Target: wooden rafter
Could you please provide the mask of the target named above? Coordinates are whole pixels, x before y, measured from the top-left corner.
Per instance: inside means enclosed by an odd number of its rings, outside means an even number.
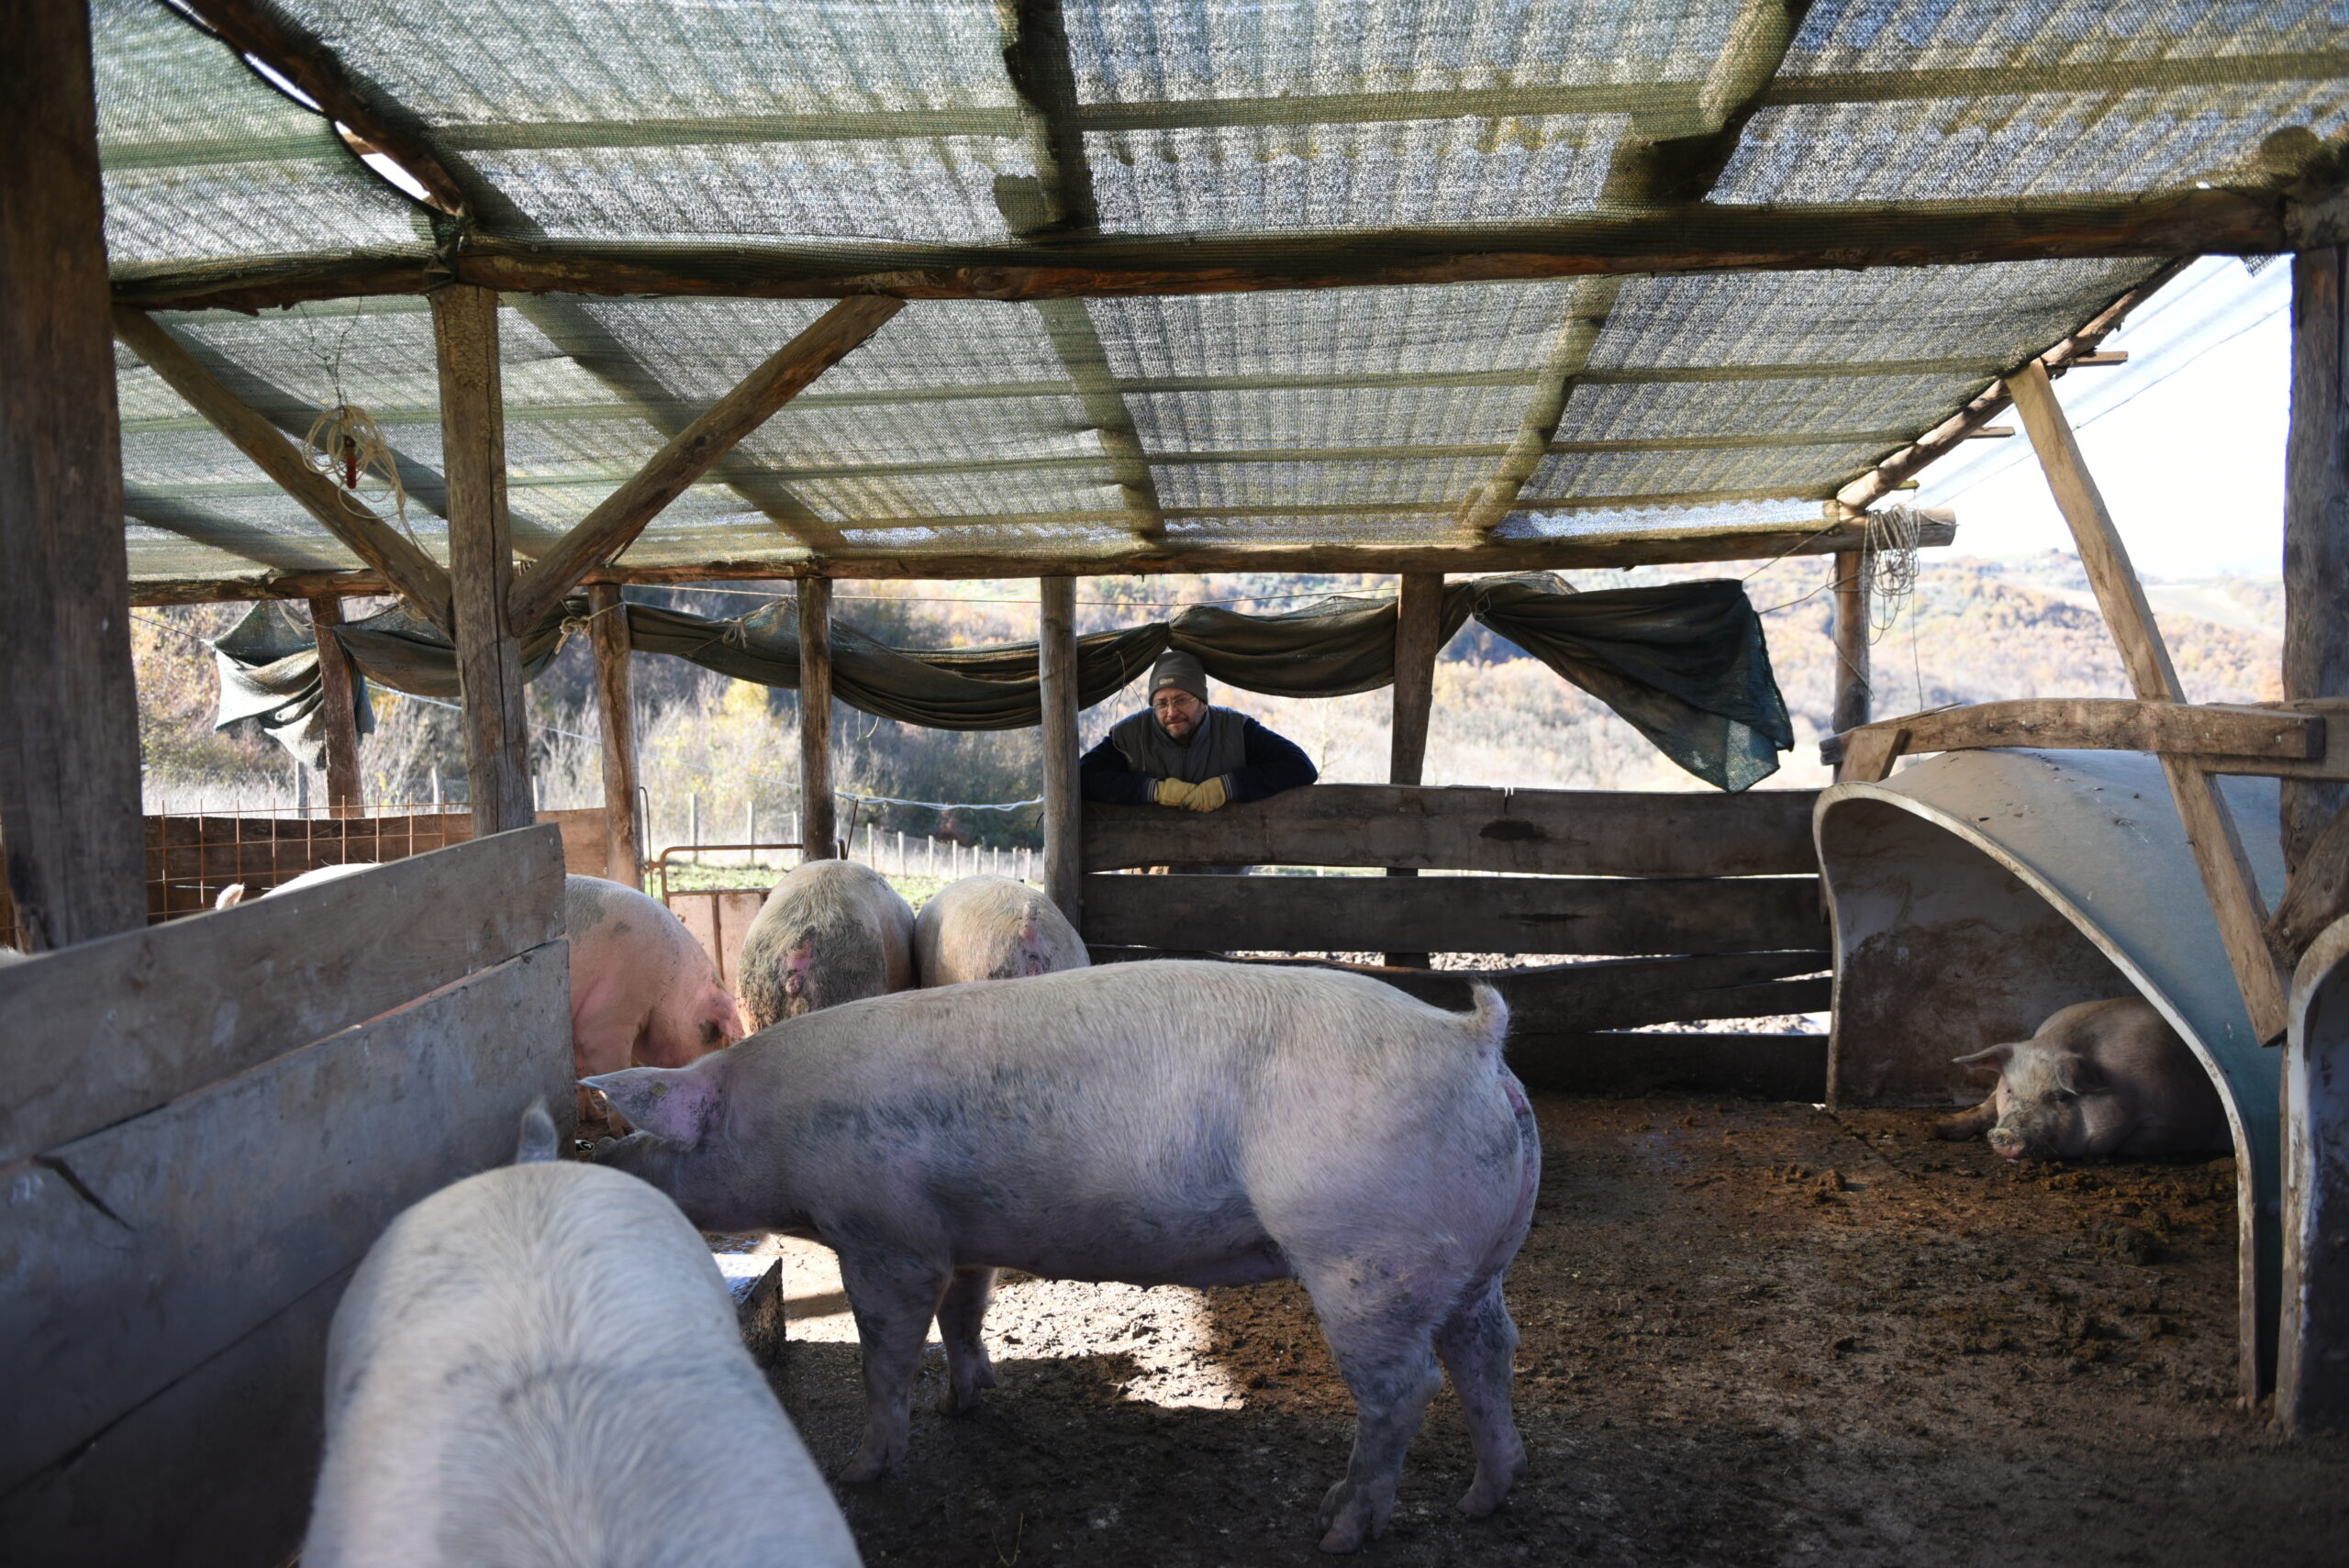
[[[345,134],[346,142],[354,139],[393,161],[426,192],[427,202],[447,214],[460,214],[467,206],[463,187],[426,140],[412,120],[353,81],[338,58],[305,29],[286,19],[266,0],[173,0],[175,8],[195,17],[238,52],[261,61],[311,99]]]
[[[665,506],[703,477],[725,454],[759,428],[795,395],[865,340],[901,308],[901,302],[878,296],[841,302],[762,363],[745,380],[664,445],[641,469],[576,525],[513,589],[511,618],[516,627],[533,628],[591,571],[617,557]]]
[[[1083,576],[1226,572],[1484,573],[1778,558],[1858,550],[1865,535],[1859,527],[1788,527],[1721,529],[1663,528],[1534,540],[1498,540],[1470,546],[1356,546],[1116,541],[1092,553],[1025,556],[1011,549],[887,551],[864,550],[780,561],[772,556],[707,557],[681,564],[630,564],[590,573],[584,581],[659,584],[726,579],[782,581],[820,575],[844,580],[929,579],[961,580],[1014,575]],[[301,573],[133,584],[134,603],[156,605],[304,596],[330,590],[349,595],[386,592],[383,579],[371,573]],[[1952,526],[1928,522],[1920,534],[1925,547],[1947,546],[1955,535]]]
[[[1811,0],[1746,0],[1696,103],[1693,129],[1685,118],[1658,134],[1653,122],[1634,114],[1630,132],[1615,147],[1600,200],[1603,208],[1626,211],[1656,210],[1702,202],[1731,159],[1743,130],[1782,61]],[[1522,491],[1554,449],[1556,430],[1617,302],[1622,279],[1603,275],[1580,282],[1544,369],[1540,389],[1524,412],[1517,436],[1491,478],[1463,503],[1455,523],[1465,531],[1485,536],[1502,525],[1520,503]]]
[[[492,227],[471,234],[453,264],[457,278],[509,293],[768,298],[885,294],[906,298],[1029,299],[1203,294],[1539,279],[1587,275],[1911,267],[2054,259],[2267,254],[2349,238],[2349,206],[2304,208],[2270,191],[2212,188],[2133,195],[1859,205],[1685,205],[1633,215],[1603,215],[1486,228],[1326,233],[1074,237],[1047,242],[954,246],[872,240],[757,244],[662,244],[544,239]],[[423,254],[372,252],[330,259],[304,256],[122,269],[117,298],[149,308],[256,310],[314,299],[423,293],[431,285]]]
[[[1019,0],[1014,37],[1004,51],[1008,75],[1036,126],[1038,187],[1032,194],[1007,180],[996,196],[1008,224],[1023,239],[1037,240],[1098,231],[1098,211],[1083,133],[1077,123],[1078,98],[1061,0]],[[1152,464],[1087,308],[1081,298],[1034,301],[1051,344],[1102,448],[1099,464],[1107,469],[1140,538],[1163,538],[1166,522]]]
[[[1873,470],[1839,490],[1835,504],[1843,516],[1857,516],[1965,440],[1981,434],[1988,422],[2011,406],[2013,399],[2006,378],[1995,380],[1954,416],[1880,462]],[[2078,330],[2031,361],[2054,376],[2097,358],[2098,346],[2122,324],[2128,313],[2190,266],[2197,258],[2182,257],[2164,265],[2123,295]]]
[[[445,631],[451,627],[449,573],[412,541],[394,529],[361,500],[313,468],[270,420],[234,396],[192,356],[173,334],[141,312],[117,307],[114,311],[115,335],[336,537]]]

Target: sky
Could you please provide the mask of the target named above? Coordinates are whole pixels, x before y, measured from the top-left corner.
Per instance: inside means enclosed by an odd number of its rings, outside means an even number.
[[[2131,351],[2131,363],[2116,369],[2076,371],[2057,381],[2058,395],[2074,419],[2083,454],[2139,573],[2159,578],[2198,578],[2231,573],[2273,577],[2280,572],[2285,440],[2288,418],[2289,264],[2281,258],[2254,276],[2232,259],[2209,258],[2157,295],[2103,346]],[[1926,472],[1917,501],[1957,511],[1956,553],[2002,557],[2074,546],[2024,437],[2004,439],[1969,442],[1960,454]],[[1995,423],[2021,427],[2011,411]]]

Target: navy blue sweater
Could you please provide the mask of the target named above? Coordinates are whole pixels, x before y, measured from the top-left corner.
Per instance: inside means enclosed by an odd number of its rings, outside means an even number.
[[[1318,769],[1301,749],[1249,716],[1232,715],[1243,722],[1244,764],[1223,776],[1230,802],[1259,799],[1317,782]],[[1130,770],[1110,739],[1106,738],[1083,757],[1080,765],[1081,794],[1085,799],[1109,803],[1150,804],[1160,779]]]

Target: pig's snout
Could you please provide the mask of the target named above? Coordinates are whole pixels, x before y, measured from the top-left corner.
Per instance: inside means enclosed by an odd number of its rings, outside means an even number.
[[[2005,1159],[2015,1161],[2024,1158],[2027,1152],[2026,1142],[2021,1135],[2008,1128],[1998,1127],[1992,1129],[1986,1135],[1986,1140],[1994,1151]]]

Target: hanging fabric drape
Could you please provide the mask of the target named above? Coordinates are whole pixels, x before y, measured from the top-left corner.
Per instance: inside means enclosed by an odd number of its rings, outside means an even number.
[[[1472,617],[1610,706],[1681,767],[1721,789],[1741,790],[1776,771],[1778,752],[1793,750],[1792,728],[1771,668],[1763,626],[1738,581],[1715,580],[1578,593],[1547,573],[1452,584],[1444,594],[1442,632],[1446,640]],[[1088,707],[1121,691],[1170,646],[1197,654],[1211,677],[1244,690],[1282,696],[1339,696],[1391,684],[1397,609],[1393,596],[1333,598],[1282,614],[1252,617],[1217,606],[1190,606],[1168,619],[1079,639],[1079,698]],[[865,714],[930,728],[974,730],[1034,727],[1041,719],[1035,643],[949,650],[896,649],[834,620],[830,639],[835,696]],[[778,600],[740,617],[716,620],[651,605],[626,604],[632,649],[675,656],[735,679],[796,690],[799,674],[796,606]],[[317,680],[312,634],[280,604],[264,603],[217,644],[224,689],[220,724],[256,715],[282,740],[316,709]],[[367,678],[396,690],[448,698],[458,695],[454,650],[434,627],[403,607],[336,628],[337,635]],[[527,679],[545,668],[588,608],[577,596],[521,639]]]

